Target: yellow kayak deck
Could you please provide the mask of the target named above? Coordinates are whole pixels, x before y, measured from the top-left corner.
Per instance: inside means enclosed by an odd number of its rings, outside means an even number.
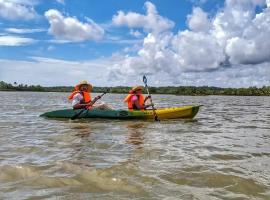
[[[185,118],[189,118],[191,119],[195,117],[195,116],[198,112],[201,105],[197,106],[193,106],[195,105],[191,106],[176,107],[168,108],[164,108],[155,110],[157,114],[159,119],[170,119]],[[144,118],[148,119],[152,119],[153,117],[153,111],[151,110],[147,110],[145,111],[132,111],[135,112],[143,112],[144,114]]]

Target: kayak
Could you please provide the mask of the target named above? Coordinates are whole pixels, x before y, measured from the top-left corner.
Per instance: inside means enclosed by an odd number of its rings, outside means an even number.
[[[66,109],[62,110],[58,110],[44,113],[40,115],[41,117],[52,118],[74,118],[76,115],[76,119],[85,118],[97,118],[118,119],[154,119],[153,112],[152,110],[135,111],[119,110],[109,110],[93,109],[87,110],[79,109],[75,110],[71,109]],[[196,106],[188,106],[169,108],[165,108],[157,109],[155,110],[157,114],[159,119],[176,119],[180,118],[187,119],[193,119],[198,112],[200,107],[199,105]]]

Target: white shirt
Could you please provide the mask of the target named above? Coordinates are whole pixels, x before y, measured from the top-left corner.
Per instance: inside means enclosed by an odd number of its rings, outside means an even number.
[[[77,104],[79,103],[84,99],[82,94],[80,93],[76,93],[78,94],[75,94],[72,101],[72,105],[73,107]]]

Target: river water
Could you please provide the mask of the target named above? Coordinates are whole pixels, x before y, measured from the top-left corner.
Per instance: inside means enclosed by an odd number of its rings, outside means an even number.
[[[91,120],[59,120],[45,119],[38,116],[43,112],[70,107],[66,99],[67,93],[0,92],[0,199],[141,199],[164,199],[168,200],[179,199],[270,199],[270,97],[203,96],[199,97],[164,95],[153,95],[153,99],[159,107],[188,105],[193,104],[204,104],[194,120],[170,120],[157,123],[149,121]],[[102,100],[108,103],[115,108],[124,108],[123,100],[124,94],[106,94]]]

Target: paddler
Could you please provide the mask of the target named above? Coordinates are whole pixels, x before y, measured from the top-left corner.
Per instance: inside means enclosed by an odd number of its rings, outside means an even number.
[[[126,102],[129,110],[145,110],[147,108],[152,106],[152,104],[146,105],[145,104],[146,101],[152,97],[150,95],[145,98],[144,97],[143,93],[142,95],[143,87],[144,86],[134,86],[129,92],[129,93],[124,100],[124,102]]]
[[[101,96],[99,95],[97,96],[92,100],[90,92],[92,91],[93,87],[91,84],[86,81],[81,81],[76,85],[74,90],[68,98],[72,103],[73,110],[74,109],[90,109],[94,108],[105,109],[111,109],[108,105],[104,104],[102,104],[94,106],[93,105],[97,100],[101,98]]]

